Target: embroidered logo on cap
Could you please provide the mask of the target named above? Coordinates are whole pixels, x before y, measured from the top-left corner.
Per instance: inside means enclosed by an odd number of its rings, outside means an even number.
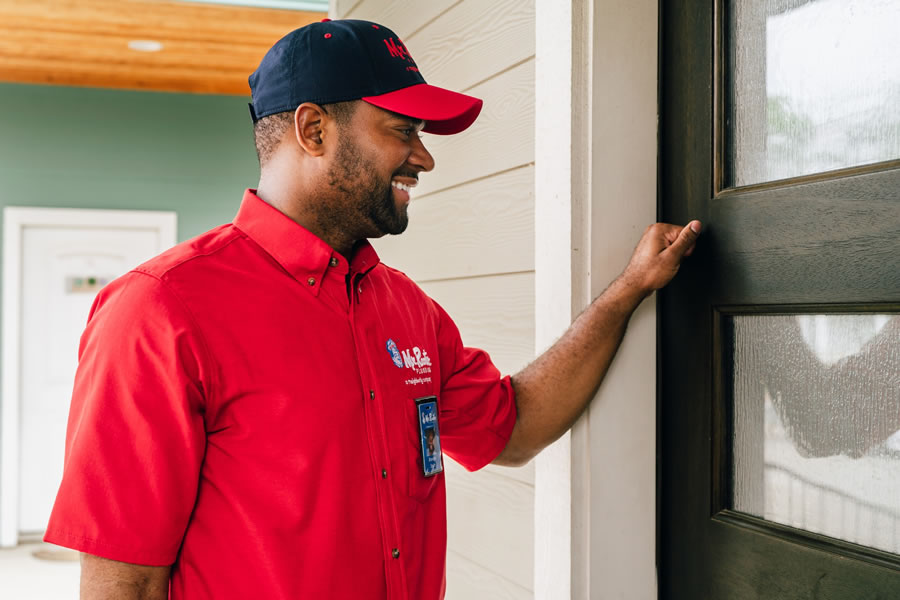
[[[403,42],[399,38],[397,39],[391,37],[383,40],[390,56],[394,58],[400,58],[412,64],[405,68],[409,71],[418,72],[418,69],[414,60]]]
[[[389,54],[393,57],[400,57],[411,62],[415,63],[408,50],[401,40],[391,37],[383,40],[386,47],[387,47]]]

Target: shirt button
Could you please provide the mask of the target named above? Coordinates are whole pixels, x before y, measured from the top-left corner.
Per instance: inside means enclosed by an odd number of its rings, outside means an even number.
[[[361,294],[362,292],[362,288],[361,284],[358,288],[358,293]]]
[[[386,469],[382,469],[382,478],[385,479],[387,478],[388,474]]]
[[[375,396],[375,394],[374,390],[370,390],[370,399],[374,400]]]
[[[337,267],[339,263],[338,259],[336,257],[332,257],[330,261],[330,266],[333,267]]]
[[[316,280],[314,277],[310,277],[307,281],[308,285],[310,286],[314,286],[316,282]]]
[[[400,554],[400,553],[399,549],[395,548],[392,551],[392,555],[395,559],[399,558]]]

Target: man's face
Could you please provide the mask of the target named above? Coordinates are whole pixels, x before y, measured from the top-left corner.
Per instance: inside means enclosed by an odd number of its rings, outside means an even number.
[[[334,216],[342,219],[344,226],[351,226],[359,230],[360,237],[380,237],[386,234],[401,234],[408,225],[407,211],[410,200],[410,189],[416,185],[419,172],[433,169],[434,162],[419,137],[423,122],[389,112],[360,101],[350,122],[340,126],[338,145],[328,175],[328,185],[341,199],[342,214]]]

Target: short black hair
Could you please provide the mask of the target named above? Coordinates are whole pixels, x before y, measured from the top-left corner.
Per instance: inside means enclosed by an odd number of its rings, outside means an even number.
[[[271,157],[281,142],[284,135],[292,126],[294,111],[287,111],[270,115],[259,119],[254,125],[253,133],[260,166],[263,166]]]
[[[359,100],[347,101],[321,105],[325,112],[331,115],[339,125],[343,126],[349,123],[358,106]]]
[[[260,166],[264,166],[275,152],[287,131],[293,127],[294,110],[271,114],[260,119],[254,124],[253,134]],[[324,111],[333,117],[340,127],[349,123],[357,107],[358,100],[348,101],[321,105]]]

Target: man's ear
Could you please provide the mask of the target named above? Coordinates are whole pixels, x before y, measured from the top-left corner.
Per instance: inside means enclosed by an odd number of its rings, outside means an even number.
[[[322,107],[316,104],[307,102],[299,105],[294,114],[294,133],[299,146],[308,154],[312,156],[321,156],[324,152],[325,130],[324,125],[328,119],[327,114]]]

